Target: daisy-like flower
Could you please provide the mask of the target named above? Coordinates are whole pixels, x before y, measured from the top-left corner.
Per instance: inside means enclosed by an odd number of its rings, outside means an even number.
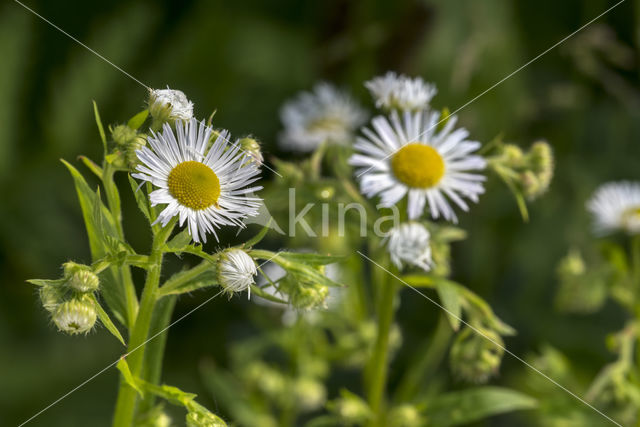
[[[240,292],[247,290],[250,298],[250,286],[255,283],[254,277],[257,273],[257,268],[253,259],[245,252],[239,249],[232,249],[224,252],[220,257],[219,262],[219,269],[218,274],[220,283],[225,290],[231,294]]]
[[[403,198],[408,197],[408,215],[411,220],[421,216],[427,203],[431,216],[435,219],[442,217],[453,222],[458,222],[450,201],[466,212],[469,207],[463,198],[477,202],[479,194],[484,193],[484,175],[469,172],[485,169],[486,161],[482,156],[470,154],[480,148],[480,142],[467,140],[468,132],[463,128],[454,129],[456,117],[450,116],[441,130],[437,126],[441,115],[437,112],[404,112],[402,118],[395,110],[390,113],[390,120],[380,115],[372,120],[372,130],[364,127],[362,131],[366,138],[358,137],[354,148],[358,152],[351,157],[349,163],[360,168],[356,172],[362,192],[369,198],[380,195],[382,207],[391,207]]]
[[[228,144],[229,133],[225,130],[219,132],[213,144],[208,149],[213,129],[201,122],[192,119],[186,122],[175,121],[175,133],[169,124],[164,124],[162,133],[153,133],[148,139],[149,144],[136,152],[140,162],[133,177],[150,182],[158,188],[150,194],[150,200],[153,206],[160,204],[168,205],[159,215],[156,221],[164,226],[175,216],[179,216],[180,226],[187,222],[189,232],[195,242],[206,241],[206,235],[211,232],[217,240],[216,229],[223,225],[232,225],[244,228],[243,219],[257,214],[261,200],[248,194],[263,188],[260,186],[246,187],[258,179],[259,167],[241,149],[239,144]]]
[[[599,187],[587,203],[587,209],[594,215],[594,228],[597,233],[604,234],[618,230],[622,230],[629,234],[636,234],[640,233],[640,182],[620,181],[622,182],[615,182],[607,183]]]
[[[326,83],[320,83],[315,86],[313,92],[304,92],[285,104],[280,113],[285,130],[280,134],[279,141],[282,148],[297,151],[306,152],[311,151],[324,142],[329,142],[341,144],[349,143],[353,137],[356,129],[363,124],[366,119],[366,114],[352,99],[349,95]]]
[[[430,241],[430,232],[422,225],[415,222],[411,222],[401,224],[391,229],[385,241],[392,262],[401,270],[404,263],[417,266],[426,271],[430,271],[432,263]]]
[[[181,90],[173,90],[167,87],[167,89],[155,89],[150,91],[149,98],[149,110],[151,115],[155,118],[159,118],[164,121],[185,120],[190,120],[193,116],[193,104]]]
[[[378,108],[383,108],[387,110],[391,110],[398,109],[404,111],[414,111],[427,109],[431,100],[437,92],[435,85],[427,83],[420,77],[412,78],[402,75],[398,75],[394,72],[388,72],[383,76],[376,77],[369,81],[365,82],[365,86],[370,92]]]

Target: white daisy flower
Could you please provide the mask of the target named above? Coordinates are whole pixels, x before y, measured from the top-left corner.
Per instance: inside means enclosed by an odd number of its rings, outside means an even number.
[[[325,141],[341,144],[350,143],[357,128],[363,124],[367,117],[366,113],[355,103],[349,95],[326,83],[320,83],[315,86],[313,92],[303,92],[294,99],[286,103],[281,110],[281,119],[285,128],[278,138],[282,148],[297,151],[306,152],[311,151]]]
[[[229,133],[225,130],[220,132],[209,149],[212,128],[191,118],[188,122],[175,121],[175,134],[170,125],[165,122],[162,133],[153,133],[148,139],[149,144],[136,152],[140,163],[133,177],[150,182],[159,188],[150,194],[151,205],[164,204],[168,205],[159,215],[156,221],[164,226],[175,216],[179,215],[179,222],[181,226],[187,221],[189,232],[195,242],[206,241],[206,234],[211,233],[217,238],[216,229],[223,225],[232,225],[244,228],[243,219],[257,214],[261,200],[248,194],[263,188],[259,186],[247,188],[248,185],[258,180],[259,168],[243,151],[238,144],[228,144]]]
[[[402,75],[398,75],[394,72],[387,72],[384,76],[376,77],[369,81],[365,82],[365,86],[370,92],[378,108],[383,108],[387,110],[391,110],[398,109],[404,111],[414,111],[427,109],[431,100],[437,92],[435,85],[427,83],[420,77],[412,78]]]
[[[180,120],[190,120],[193,116],[193,104],[181,90],[173,90],[168,87],[165,89],[155,89],[150,91],[149,100],[149,110],[152,116],[171,121]]]
[[[620,181],[622,182],[610,182],[599,187],[587,203],[587,209],[594,215],[594,228],[597,233],[604,234],[612,232],[616,230],[622,230],[629,234],[636,234],[640,233],[640,182]]]
[[[254,260],[245,252],[239,249],[232,249],[224,252],[220,257],[219,262],[219,268],[218,275],[220,284],[225,290],[231,294],[247,290],[250,298],[250,286],[255,283],[254,277],[257,273],[257,268]]]
[[[408,197],[408,215],[411,220],[421,216],[427,203],[432,217],[436,219],[441,216],[450,221],[458,222],[450,201],[466,212],[469,208],[464,198],[477,202],[479,194],[484,192],[484,176],[468,172],[485,169],[486,161],[482,156],[470,154],[480,148],[480,142],[467,140],[468,132],[463,128],[454,129],[457,117],[451,116],[440,130],[436,124],[440,121],[440,112],[404,112],[401,118],[395,110],[390,113],[390,120],[380,115],[372,120],[372,130],[364,127],[362,131],[366,138],[358,137],[354,147],[357,153],[350,158],[349,163],[359,168],[356,173],[360,181],[361,191],[369,198],[380,195],[382,207],[391,207],[403,198]]]
[[[430,232],[422,225],[415,222],[404,223],[392,228],[385,240],[386,245],[392,262],[396,265],[398,269],[402,269],[404,263],[419,267],[426,271],[431,269],[432,262],[430,242]]]

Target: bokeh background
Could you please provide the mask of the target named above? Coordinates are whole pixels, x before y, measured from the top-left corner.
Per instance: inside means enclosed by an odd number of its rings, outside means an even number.
[[[373,109],[362,82],[389,69],[423,77],[439,85],[435,106],[456,109],[612,5],[606,0],[575,0],[333,1],[303,2],[294,0],[217,2],[207,1],[167,1],[53,2],[29,0],[25,3],[150,86],[180,88],[195,102],[197,116],[206,117],[217,108],[216,122],[236,135],[253,134],[263,141],[266,154],[287,157],[277,149],[278,109],[284,100],[320,80],[336,82]],[[454,277],[490,301],[498,315],[518,330],[518,335],[505,341],[509,349],[522,356],[538,351],[547,342],[567,354],[575,368],[588,380],[612,357],[603,345],[607,333],[621,328],[624,320],[612,303],[592,316],[565,315],[554,311],[555,265],[570,247],[589,241],[589,221],[583,204],[595,187],[604,180],[640,178],[640,106],[639,60],[640,2],[629,0],[459,112],[462,122],[480,142],[502,134],[505,140],[526,145],[542,137],[552,143],[557,159],[556,177],[548,195],[531,206],[531,222],[523,224],[512,198],[497,180],[492,180],[480,204],[462,220],[471,238],[455,247]],[[26,278],[59,276],[61,264],[70,259],[89,262],[88,246],[72,181],[58,159],[74,160],[80,153],[98,159],[101,148],[92,115],[91,100],[97,100],[105,124],[123,121],[144,107],[145,89],[12,1],[0,5],[0,369],[0,425],[17,425],[113,361],[124,351],[104,330],[84,337],[69,337],[55,332]],[[227,344],[251,332],[250,311],[263,309],[237,298],[229,302],[221,297],[198,311],[170,330],[164,377],[168,382],[198,393],[202,402],[215,411],[219,406],[200,379],[198,365],[204,357],[225,366]],[[116,393],[117,371],[110,369],[30,423],[43,426],[108,425]],[[437,308],[405,295],[400,321],[411,337],[436,318]],[[146,244],[146,229],[131,199],[123,198],[131,221],[124,225],[135,247]],[[501,376],[492,383],[517,387],[524,366],[505,355]],[[175,315],[184,313],[211,295],[203,292],[180,299]],[[504,416],[485,421],[482,425],[511,425],[513,418]]]

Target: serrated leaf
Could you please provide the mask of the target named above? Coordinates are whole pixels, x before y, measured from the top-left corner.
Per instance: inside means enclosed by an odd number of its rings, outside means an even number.
[[[106,155],[107,149],[107,141],[106,136],[102,122],[99,113],[97,105],[98,104],[94,101],[93,100],[94,114],[95,118],[98,129],[103,146],[103,150]]]
[[[146,194],[141,189],[140,185],[128,174],[128,179],[135,199],[138,207],[145,217],[151,224],[151,219],[148,200]]]
[[[446,314],[453,330],[456,331],[459,329],[462,315],[462,308],[461,301],[463,297],[458,291],[457,287],[453,286],[448,281],[439,281],[436,286],[437,291],[442,305],[445,309]]]
[[[144,395],[143,391],[140,386],[138,379],[134,377],[128,365],[124,356],[121,357],[116,366],[129,386],[130,386],[139,393],[142,398]]]
[[[132,129],[136,130],[139,129],[146,120],[149,114],[149,110],[145,109],[135,115],[128,121],[127,126]]]
[[[93,294],[91,297],[94,302],[97,312],[99,319],[108,331],[112,333],[124,346],[127,346],[121,334],[108,315],[101,306]]]
[[[431,425],[442,427],[448,427],[468,424],[492,416],[512,411],[532,409],[538,407],[535,399],[516,391],[500,387],[484,386],[438,395],[429,399],[426,413]]]

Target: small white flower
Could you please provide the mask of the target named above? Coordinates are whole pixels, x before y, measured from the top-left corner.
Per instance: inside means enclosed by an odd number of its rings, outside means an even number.
[[[262,188],[259,186],[247,188],[247,186],[259,179],[259,168],[241,149],[239,144],[228,144],[229,133],[225,130],[220,132],[209,149],[212,128],[191,118],[188,122],[175,121],[175,134],[170,125],[165,122],[162,133],[153,133],[148,139],[149,144],[136,152],[140,162],[133,177],[150,182],[159,188],[150,194],[151,205],[164,204],[168,205],[159,215],[156,221],[165,226],[174,216],[178,216],[181,227],[187,221],[189,232],[195,242],[206,241],[206,234],[211,233],[217,238],[216,229],[223,225],[245,226],[242,221],[246,217],[256,215],[262,201],[258,198],[247,195]]]
[[[279,135],[279,141],[282,148],[297,151],[306,152],[314,150],[317,146],[324,142],[331,142],[341,144],[350,143],[357,128],[363,124],[366,119],[366,113],[345,93],[326,83],[320,83],[315,86],[313,92],[303,92],[283,106],[280,114],[285,130]]]
[[[93,302],[87,298],[82,298],[78,299],[74,299],[61,303],[56,309],[52,316],[54,322],[60,331],[72,334],[86,333],[92,329],[95,324],[97,318],[97,314],[95,306]]]
[[[257,273],[257,268],[255,262],[247,253],[242,250],[236,249],[232,249],[223,253],[220,258],[218,275],[220,283],[225,290],[231,294],[241,292],[247,289],[250,298],[250,286],[255,283],[254,277]]]
[[[640,233],[640,182],[621,181],[607,183],[599,187],[588,202],[587,207],[588,211],[592,213],[594,217],[594,228],[597,233],[604,234],[612,232],[616,230],[622,230],[629,234],[636,234]]]
[[[395,109],[389,119],[380,115],[372,120],[372,130],[364,127],[362,131],[366,138],[358,137],[354,147],[357,153],[350,158],[349,163],[360,168],[356,171],[362,193],[369,197],[380,195],[382,207],[391,207],[403,198],[408,197],[408,215],[411,220],[421,216],[427,204],[432,217],[437,220],[440,216],[457,223],[457,217],[449,200],[466,212],[469,208],[464,198],[477,202],[478,196],[484,192],[484,176],[469,172],[484,169],[487,163],[483,157],[471,154],[480,147],[480,142],[467,140],[468,132],[463,128],[454,129],[456,117],[451,115],[440,130],[436,124],[440,121],[440,112],[404,112],[401,118]]]
[[[168,88],[166,89],[157,89],[151,90],[149,100],[149,111],[153,117],[160,117],[170,121],[179,120],[190,120],[193,116],[193,104],[181,90],[173,90]]]
[[[401,270],[403,266],[403,262],[410,265],[414,265],[421,268],[426,271],[430,271],[432,263],[430,241],[430,232],[422,225],[415,222],[410,222],[401,224],[391,229],[385,241],[392,262]]]
[[[369,90],[378,108],[383,108],[387,110],[399,109],[400,110],[414,111],[427,109],[431,100],[437,92],[435,85],[427,83],[421,78],[417,77],[413,79],[404,75],[398,75],[394,72],[388,72],[383,76],[377,77],[365,83],[365,87]]]

